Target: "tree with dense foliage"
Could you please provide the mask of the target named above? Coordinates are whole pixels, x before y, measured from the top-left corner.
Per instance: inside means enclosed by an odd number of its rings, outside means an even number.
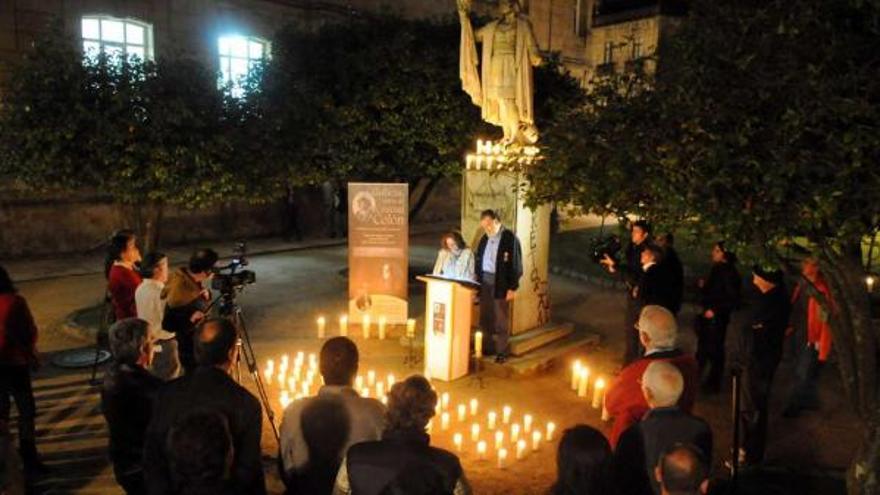
[[[677,32],[662,44],[655,78],[636,73],[596,81],[596,90],[585,105],[569,114],[566,130],[557,133],[548,141],[547,166],[532,171],[532,201],[556,199],[599,214],[640,214],[668,227],[687,228],[706,238],[729,239],[754,258],[781,263],[796,243],[817,255],[831,288],[834,304],[825,301],[845,393],[864,426],[864,441],[855,456],[847,478],[850,494],[875,494],[880,488],[880,401],[878,325],[871,317],[862,241],[876,235],[880,224],[880,39],[880,2],[860,0],[823,1],[819,0],[697,0]]]

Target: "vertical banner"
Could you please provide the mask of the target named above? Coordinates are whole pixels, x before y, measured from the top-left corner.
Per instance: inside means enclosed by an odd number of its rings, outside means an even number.
[[[408,184],[348,183],[349,253],[349,321],[355,323],[360,322],[362,316],[369,314],[374,323],[381,316],[385,317],[389,324],[405,324],[408,316],[407,302],[408,286],[408,223],[409,207]]]

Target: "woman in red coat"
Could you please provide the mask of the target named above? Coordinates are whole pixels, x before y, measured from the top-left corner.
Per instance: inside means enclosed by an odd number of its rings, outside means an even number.
[[[106,274],[108,282],[108,293],[114,312],[116,321],[137,316],[135,297],[135,291],[142,281],[136,266],[141,260],[141,255],[136,243],[136,236],[130,230],[120,230],[111,238],[106,267]]]
[[[43,471],[44,467],[40,461],[36,448],[35,421],[36,410],[31,381],[31,369],[36,367],[38,363],[36,350],[37,328],[25,299],[18,294],[6,270],[0,266],[0,423],[9,424],[11,405],[10,397],[14,398],[18,412],[18,430],[20,454],[27,474]]]

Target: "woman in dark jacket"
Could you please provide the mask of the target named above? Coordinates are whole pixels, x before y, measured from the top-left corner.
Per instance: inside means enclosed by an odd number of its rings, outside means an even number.
[[[14,398],[18,411],[18,430],[20,454],[27,473],[35,473],[45,469],[39,458],[36,447],[35,423],[36,407],[32,389],[31,370],[38,365],[36,345],[37,341],[37,328],[26,300],[18,294],[8,273],[4,268],[0,266],[0,423],[9,423],[11,404],[10,397]]]
[[[716,394],[720,389],[725,366],[725,345],[727,330],[732,312],[739,306],[741,295],[741,276],[736,267],[736,255],[727,250],[723,242],[719,242],[714,245],[711,256],[713,263],[708,278],[699,280],[702,310],[696,317],[695,327],[698,339],[696,356],[702,375],[708,365],[710,369],[704,384],[705,391]]]

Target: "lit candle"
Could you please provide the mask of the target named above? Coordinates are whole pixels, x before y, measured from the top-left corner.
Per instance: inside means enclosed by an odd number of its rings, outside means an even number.
[[[480,431],[480,427],[479,423],[473,423],[471,427],[471,437],[472,441],[478,441],[479,439]]]
[[[448,412],[443,412],[441,415],[441,430],[446,431],[449,427],[450,420],[450,416]]]
[[[394,375],[395,374],[389,373],[387,379],[387,384],[388,390],[390,390],[396,382],[396,379]]]
[[[288,390],[295,391],[297,387],[297,381],[295,377],[291,376],[292,377],[288,377],[287,384],[287,388]]]
[[[497,413],[494,411],[489,411],[487,417],[487,423],[488,429],[493,430],[495,429],[496,425]]]
[[[386,406],[388,405],[388,399],[386,394],[385,396],[383,396],[379,399],[382,404]]]
[[[309,365],[309,370],[312,371],[316,371],[318,367],[318,363],[317,356],[315,353],[311,353],[308,355]]]
[[[578,397],[586,397],[587,393],[587,387],[589,380],[589,368],[584,367],[579,370],[580,377],[578,387]]]
[[[289,364],[289,358],[288,354],[284,354],[281,358],[280,365],[281,368],[287,369]]]
[[[339,335],[345,337],[348,333],[348,315],[341,315],[339,319]]]
[[[280,397],[280,403],[282,407],[282,409],[286,409],[289,404],[290,404],[291,401],[288,390],[285,390],[281,392]]]
[[[321,316],[317,318],[318,336],[319,339],[323,339],[325,336],[326,320],[324,316]]]
[[[284,372],[283,371],[278,373],[277,378],[278,383],[280,387],[284,387],[286,383],[286,376]]]
[[[303,396],[308,397],[310,394],[310,384],[307,382],[303,382],[301,386]]]
[[[505,405],[502,410],[502,420],[504,424],[508,424],[511,422],[510,421],[512,410],[511,406]]]
[[[469,403],[470,414],[473,416],[477,415],[478,411],[478,401],[476,398],[472,398]]]
[[[508,452],[505,448],[498,449],[497,464],[498,469],[506,469],[506,463]]]
[[[384,340],[386,335],[386,328],[387,320],[384,315],[379,317],[378,322],[378,337],[380,340]]]
[[[527,433],[531,432],[533,419],[531,415],[529,414],[525,414],[523,418],[523,430],[526,434]]]
[[[578,389],[580,374],[581,364],[579,360],[576,360],[572,367],[571,384],[571,388],[574,392]]]
[[[382,381],[378,381],[376,384],[376,397],[381,397],[381,396],[385,395],[385,383]]]
[[[406,325],[406,335],[408,339],[413,339],[415,338],[415,334],[416,320],[414,319],[408,319]]]
[[[876,281],[875,277],[871,275],[868,275],[865,280],[868,293],[872,293],[873,292]]]
[[[603,406],[602,410],[601,419],[604,423],[610,420],[610,415],[607,409]]]
[[[532,450],[535,451],[539,450],[542,437],[542,436],[541,432],[536,430],[532,434]]]
[[[374,370],[368,370],[367,377],[367,386],[371,387],[375,385],[376,379],[376,374]]]
[[[526,441],[521,439],[516,444],[516,459],[519,460],[523,459],[525,456],[527,444]]]
[[[362,389],[362,393],[361,395],[365,398],[371,397],[370,396],[370,391],[369,387],[365,387]]]
[[[264,376],[267,383],[267,384],[271,384],[274,371],[272,368],[268,367],[264,370]]]
[[[464,421],[466,417],[467,410],[467,406],[464,404],[459,404],[457,407],[457,413],[458,421]]]
[[[442,410],[446,410],[449,408],[450,400],[450,394],[447,392],[445,392],[441,394],[441,404]]]
[[[604,393],[605,383],[603,379],[600,378],[595,381],[594,392],[592,402],[592,408],[599,408],[602,404],[604,397]]]
[[[514,423],[511,427],[511,442],[517,442],[519,439],[520,430],[520,426],[518,423]]]
[[[486,458],[486,442],[481,440],[477,444],[477,449],[478,455],[480,460],[485,460]]]
[[[358,374],[355,380],[355,389],[359,390],[363,388],[364,380],[363,376]]]
[[[483,355],[483,334],[480,330],[475,333],[475,356],[477,359],[481,359]]]
[[[553,440],[553,437],[556,427],[555,423],[551,422],[548,422],[546,426],[546,440],[549,442]]]
[[[453,436],[453,442],[458,452],[462,452],[463,438],[461,433],[455,433]]]
[[[370,337],[371,318],[369,314],[365,314],[362,318],[362,323],[363,339],[369,339]]]
[[[503,445],[504,441],[504,431],[498,429],[495,433],[495,448],[496,450],[500,449]]]

